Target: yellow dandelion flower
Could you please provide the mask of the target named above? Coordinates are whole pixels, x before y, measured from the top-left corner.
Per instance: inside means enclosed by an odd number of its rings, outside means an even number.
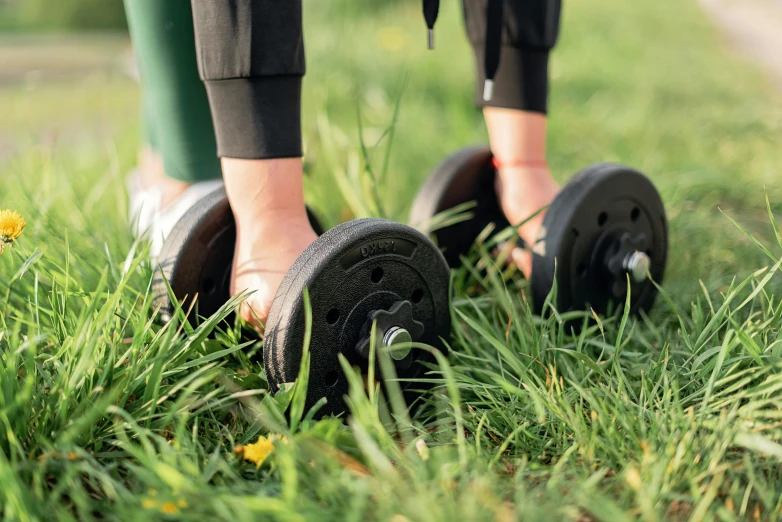
[[[160,512],[161,512],[165,514],[175,514],[179,512],[179,510],[175,504],[174,503],[169,501],[169,502],[164,503],[160,508]]]
[[[259,436],[258,442],[242,446],[241,451],[243,458],[246,460],[256,463],[259,468],[274,450],[274,445],[272,441],[263,436]]]
[[[146,509],[152,509],[157,507],[158,506],[158,502],[154,499],[150,498],[144,498],[141,503],[141,506]]]
[[[0,240],[6,243],[11,243],[20,237],[26,225],[26,221],[24,219],[18,212],[9,210],[0,210]]]
[[[184,498],[181,498],[177,500],[177,505],[178,507],[183,509],[188,507],[188,503],[187,502]]]
[[[629,467],[625,472],[625,479],[627,483],[632,489],[637,490],[641,489],[642,484],[642,480],[639,472],[633,467]]]
[[[21,236],[22,232],[26,225],[24,218],[17,212],[9,210],[0,210],[0,254],[2,254],[3,250],[6,245],[10,245]]]

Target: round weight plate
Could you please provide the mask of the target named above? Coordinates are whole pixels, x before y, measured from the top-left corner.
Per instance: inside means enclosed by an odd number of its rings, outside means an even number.
[[[556,278],[557,290],[557,309],[561,312],[593,309],[598,313],[605,313],[612,301],[616,307],[623,307],[627,293],[626,273],[615,260],[627,245],[632,245],[631,251],[638,251],[649,256],[649,272],[654,282],[661,283],[665,268],[668,242],[665,209],[659,194],[649,179],[633,169],[620,165],[602,163],[592,166],[578,173],[561,191],[549,207],[545,215],[539,240],[534,249],[531,285],[536,312],[540,312]],[[648,279],[631,283],[631,312],[650,309],[658,292],[653,284]]]
[[[230,281],[236,234],[234,218],[224,188],[220,188],[207,195],[183,215],[174,227],[165,242],[158,259],[160,270],[156,271],[153,287],[155,306],[159,306],[164,320],[169,320],[174,310],[164,279],[168,281],[177,299],[183,303],[183,308],[186,312],[197,295],[195,306],[189,318],[193,323],[197,317],[208,317],[217,312],[230,298]],[[311,224],[316,233],[322,233],[322,228],[316,217],[307,209]]]
[[[489,224],[494,223],[498,232],[510,226],[502,212],[497,200],[494,184],[496,170],[492,164],[492,154],[489,148],[478,146],[460,150],[447,158],[437,166],[419,191],[411,209],[409,222],[423,232],[430,235],[443,252],[450,267],[455,268],[461,265],[461,256],[466,255],[478,236]],[[476,202],[476,206],[470,209],[473,218],[431,232],[430,220],[439,213],[471,201]]]
[[[424,326],[414,340],[445,350],[444,340],[450,334],[449,269],[440,251],[421,233],[407,226],[381,219],[358,219],[330,229],[304,251],[288,272],[275,298],[266,325],[264,347],[264,364],[271,389],[278,389],[281,384],[295,381],[299,373],[306,329],[304,291],[308,288],[312,317],[310,352],[311,356],[306,407],[310,408],[324,396],[328,401],[317,415],[337,414],[345,410],[343,397],[348,393],[348,385],[338,359],[340,352],[353,365],[366,369],[369,362],[356,350],[366,334],[366,325],[371,314],[401,308],[408,314],[412,305],[412,320]],[[405,360],[395,363],[399,379],[421,378],[426,370],[424,363],[433,362],[431,354],[422,350],[412,350]],[[400,382],[407,400],[412,399],[423,384]]]

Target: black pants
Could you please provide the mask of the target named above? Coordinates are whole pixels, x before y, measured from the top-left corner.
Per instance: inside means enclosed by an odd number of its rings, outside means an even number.
[[[249,159],[296,157],[302,155],[300,118],[301,84],[305,69],[301,0],[191,0],[193,12],[199,72],[205,83],[214,123],[219,156]],[[463,0],[467,33],[474,50],[477,69],[477,104],[540,112],[546,112],[548,84],[548,56],[558,37],[561,0]],[[486,78],[493,79],[495,92],[489,101],[483,101],[483,83]],[[425,10],[438,2],[425,0]]]

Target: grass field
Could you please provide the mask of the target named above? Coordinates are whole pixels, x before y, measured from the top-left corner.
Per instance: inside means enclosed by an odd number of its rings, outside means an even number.
[[[782,343],[779,338],[782,243],[773,216],[782,209],[782,99],[762,73],[730,52],[693,1],[574,0],[566,2],[562,38],[552,60],[550,159],[557,178],[563,181],[589,163],[607,160],[630,164],[652,176],[664,197],[670,221],[671,249],[663,294],[649,318],[607,318],[572,338],[557,316],[533,317],[523,297],[524,281],[484,281],[485,292],[454,297],[453,350],[422,413],[411,421],[403,410],[390,417],[354,378],[349,419],[314,422],[299,414],[287,421],[281,412],[302,390],[267,396],[258,343],[242,344],[237,330],[215,331],[211,322],[194,332],[158,324],[148,296],[152,272],[128,232],[123,176],[133,165],[138,139],[138,93],[134,82],[111,70],[47,81],[32,76],[0,83],[0,206],[19,210],[30,222],[20,241],[0,258],[0,506],[6,520],[95,519],[342,520],[423,521],[446,520],[774,520],[782,516]],[[371,212],[334,189],[336,178],[359,180],[363,167],[357,121],[360,110],[365,141],[372,145],[392,122],[397,99],[402,99],[387,171],[379,183],[384,215],[403,221],[417,186],[444,155],[461,146],[486,140],[480,114],[472,105],[472,64],[455,2],[443,6],[435,53],[425,51],[425,32],[418,3],[358,8],[359,1],[306,2],[308,70],[304,117],[310,201],[330,225]],[[234,449],[270,433],[285,435],[261,468],[236,456]],[[386,142],[372,152],[372,166],[382,167]],[[456,286],[468,276],[464,269],[454,274]]]

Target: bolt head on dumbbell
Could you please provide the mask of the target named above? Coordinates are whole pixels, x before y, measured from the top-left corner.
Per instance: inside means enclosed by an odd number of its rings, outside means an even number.
[[[644,252],[634,251],[626,256],[623,262],[623,267],[628,274],[630,274],[632,281],[636,283],[640,283],[646,280],[648,276],[648,272],[651,266],[651,258]]]
[[[411,347],[405,346],[413,342],[413,338],[409,332],[403,328],[398,326],[393,326],[384,333],[383,338],[383,346],[389,348],[396,346],[401,346],[405,347],[404,349],[391,352],[391,357],[396,361],[404,360],[411,350]]]

